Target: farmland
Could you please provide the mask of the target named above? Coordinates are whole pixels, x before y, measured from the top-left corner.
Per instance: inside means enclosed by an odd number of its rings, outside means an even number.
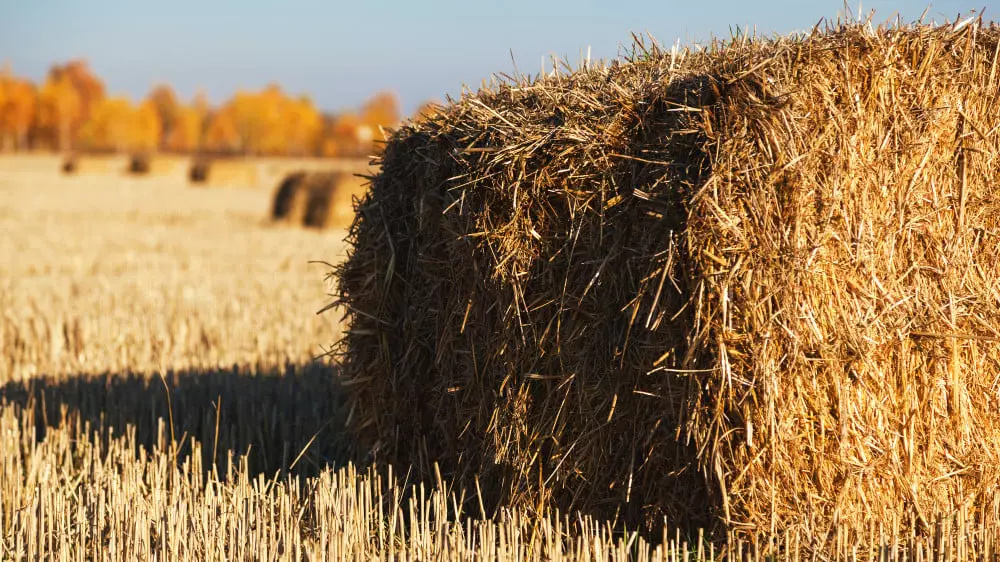
[[[312,559],[426,558],[436,553],[460,557],[478,552],[488,559],[547,558],[611,553],[651,554],[632,537],[613,537],[606,526],[574,519],[527,520],[517,513],[499,514],[494,522],[455,518],[455,500],[447,489],[429,486],[412,495],[404,487],[406,471],[347,466],[353,448],[344,434],[345,410],[333,367],[317,358],[335,339],[340,328],[336,313],[316,314],[328,301],[327,268],[310,260],[336,261],[344,255],[343,233],[269,224],[270,187],[191,188],[183,161],[161,174],[138,178],[116,173],[122,162],[110,162],[103,173],[60,176],[58,158],[47,156],[0,157],[0,404],[0,559]]]
[[[996,139],[998,28],[967,26],[837,27],[819,33],[679,52],[641,43],[619,64],[499,80],[391,133],[375,162],[223,157],[187,179],[188,158],[142,155],[64,162],[46,155],[0,159],[0,347],[0,558],[118,559],[667,560],[687,559],[995,560],[1000,539],[996,433],[998,347]],[[361,186],[343,171],[375,173],[355,216],[346,202]]]

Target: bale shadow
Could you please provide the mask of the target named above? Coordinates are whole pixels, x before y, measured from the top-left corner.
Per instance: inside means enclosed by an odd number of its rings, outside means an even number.
[[[61,377],[38,377],[27,381],[7,383],[0,388],[0,405],[15,406],[33,418],[38,442],[53,429],[86,428],[102,442],[134,431],[136,445],[150,452],[165,441],[178,445],[178,459],[184,461],[193,453],[192,439],[201,443],[202,465],[207,472],[215,468],[225,476],[230,459],[245,455],[249,473],[273,476],[278,472],[312,477],[328,466],[342,466],[353,458],[353,447],[345,432],[346,406],[335,369],[321,363],[265,368],[235,365],[226,369],[168,371],[161,376],[126,373]]]

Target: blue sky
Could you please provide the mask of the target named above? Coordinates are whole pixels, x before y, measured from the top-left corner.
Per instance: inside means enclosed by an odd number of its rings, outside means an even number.
[[[615,57],[632,32],[650,32],[662,43],[702,41],[712,36],[728,36],[730,28],[749,26],[766,35],[810,28],[822,17],[835,18],[844,11],[842,0],[803,1],[775,0],[598,1],[594,0],[481,2],[451,0],[431,1],[356,0],[352,2],[289,0],[281,2],[203,0],[145,1],[0,0],[0,64],[7,62],[17,74],[40,80],[53,62],[86,57],[112,93],[141,97],[157,82],[168,82],[186,99],[201,87],[216,104],[238,88],[258,88],[274,80],[292,93],[307,93],[326,111],[356,106],[375,90],[392,89],[399,93],[408,111],[424,100],[459,93],[462,83],[475,86],[492,73],[512,71],[511,52],[521,72],[538,73],[542,58],[555,55],[577,61],[590,46],[592,59]],[[930,5],[927,18],[941,21],[984,8],[986,19],[1000,20],[1000,0],[939,0]],[[862,3],[864,14],[873,8],[879,22],[898,13],[906,20],[918,18],[927,3],[879,0]],[[857,14],[857,1],[848,3]]]

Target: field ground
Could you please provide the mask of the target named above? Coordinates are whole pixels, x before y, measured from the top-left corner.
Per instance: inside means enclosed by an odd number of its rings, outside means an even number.
[[[325,267],[310,260],[335,261],[345,255],[344,232],[274,226],[267,221],[272,189],[206,189],[187,186],[185,165],[140,179],[113,172],[60,176],[58,157],[0,157],[0,464],[0,559],[120,560],[436,559],[541,560],[707,559],[710,553],[704,542],[689,546],[674,535],[655,548],[631,534],[613,534],[608,525],[573,516],[528,517],[520,513],[501,513],[492,518],[459,515],[460,504],[441,482],[434,488],[407,488],[404,470],[354,469],[343,427],[347,415],[332,366],[317,358],[341,330],[336,313],[315,314],[328,302]],[[953,552],[961,553],[961,534],[944,533]],[[790,557],[800,552],[793,544],[784,552]]]

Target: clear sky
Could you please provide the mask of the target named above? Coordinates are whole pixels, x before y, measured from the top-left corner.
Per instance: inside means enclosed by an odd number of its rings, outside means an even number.
[[[376,89],[392,89],[399,93],[408,111],[424,100],[457,94],[463,83],[474,86],[494,72],[512,71],[511,53],[521,73],[538,73],[542,58],[556,55],[577,62],[590,46],[592,59],[615,57],[632,32],[649,32],[663,44],[704,40],[712,36],[728,36],[731,27],[755,27],[760,34],[784,33],[811,28],[822,17],[834,19],[843,12],[843,0],[794,1],[790,0],[650,0],[548,0],[497,2],[446,0],[356,0],[352,2],[293,0],[278,2],[214,0],[0,0],[0,65],[7,61],[16,73],[40,81],[52,63],[85,57],[112,93],[143,97],[156,82],[168,82],[186,99],[201,87],[216,104],[238,88],[258,88],[274,80],[291,93],[308,93],[322,109],[336,110],[357,105]],[[930,5],[927,18],[940,21],[985,8],[985,18],[1000,21],[1000,0],[939,0]],[[926,2],[877,0],[862,3],[863,14],[875,9],[877,22],[899,14],[906,20],[917,19],[927,6]],[[857,0],[849,2],[852,12],[858,13]]]

